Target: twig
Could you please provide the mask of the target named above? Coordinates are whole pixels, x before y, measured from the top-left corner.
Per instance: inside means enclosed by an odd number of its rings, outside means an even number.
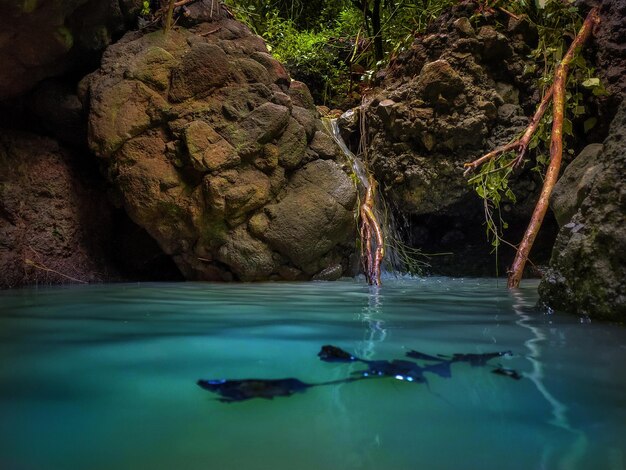
[[[515,161],[515,167],[519,166],[523,160],[528,146],[532,137],[536,130],[547,108],[554,91],[554,84],[546,92],[542,100],[522,137],[512,142],[494,150],[474,161],[464,164],[465,170],[464,175],[466,175],[488,161],[503,153],[513,150],[517,151],[518,155]]]
[[[499,7],[499,10],[511,17],[515,19],[515,20],[519,20],[520,18],[520,16],[516,15],[502,7]]]
[[[174,7],[177,8],[185,5],[190,3],[198,1],[199,0],[181,0],[175,3],[174,2]]]
[[[70,276],[62,273],[58,271],[37,263],[28,258],[27,257],[24,261],[26,265],[28,265],[40,270],[53,273],[73,281],[85,284],[88,284],[88,282]]]
[[[214,29],[207,32],[206,32],[199,34],[199,35],[204,37],[214,33],[222,29],[222,27],[221,26]]]

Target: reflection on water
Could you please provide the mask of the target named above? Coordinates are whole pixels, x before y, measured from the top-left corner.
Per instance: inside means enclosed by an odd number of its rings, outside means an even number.
[[[450,469],[624,468],[626,452],[626,332],[623,327],[590,322],[559,313],[547,315],[535,309],[535,284],[512,293],[494,280],[388,278],[382,287],[370,287],[358,282],[227,285],[194,283],[96,286],[0,291],[0,469],[204,469],[208,468],[259,469]],[[387,379],[318,387],[291,397],[223,404],[194,384],[197,379],[294,378],[310,383],[342,379],[363,365],[322,363],[316,355],[322,344],[334,344],[364,359],[401,359],[410,348],[430,354],[479,353],[512,350],[514,356],[494,359],[487,368],[454,363],[450,379],[428,373],[425,386]],[[498,365],[519,371],[525,378],[517,381],[490,373]]]
[[[577,468],[579,462],[584,455],[588,441],[585,433],[578,429],[574,429],[571,425],[567,415],[567,406],[560,401],[547,389],[544,379],[544,369],[541,359],[541,347],[546,341],[546,336],[539,326],[532,326],[532,317],[527,313],[533,306],[529,305],[528,301],[519,291],[514,290],[510,293],[514,300],[513,308],[519,319],[516,323],[520,326],[527,329],[531,332],[531,336],[524,344],[530,352],[526,357],[532,366],[532,370],[524,375],[535,384],[538,391],[550,405],[552,416],[548,423],[572,433],[573,437],[571,447],[561,456],[557,455],[558,450],[548,443],[544,449],[542,459],[542,468],[547,468],[551,461],[559,461],[559,468]]]
[[[364,333],[364,340],[356,347],[356,355],[364,359],[373,359],[375,354],[375,344],[384,341],[386,337],[385,322],[383,316],[383,299],[380,286],[369,286],[369,294],[367,302],[367,306],[363,307],[357,318],[363,322],[366,326]]]

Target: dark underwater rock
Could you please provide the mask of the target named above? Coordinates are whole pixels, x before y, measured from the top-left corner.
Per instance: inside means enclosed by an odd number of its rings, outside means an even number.
[[[429,385],[424,373],[429,373],[445,379],[450,379],[452,375],[451,365],[456,362],[463,362],[468,363],[473,367],[487,367],[489,360],[511,354],[509,351],[492,353],[476,354],[454,354],[452,358],[436,357],[413,350],[409,351],[406,356],[417,359],[436,363],[422,366],[415,362],[401,359],[387,360],[367,360],[356,357],[338,347],[331,345],[323,345],[317,355],[323,362],[334,363],[361,363],[366,365],[368,369],[352,371],[346,378],[316,383],[307,383],[295,378],[271,379],[252,379],[230,380],[225,379],[197,380],[197,385],[204,389],[219,395],[218,401],[225,403],[231,403],[240,402],[256,398],[262,398],[271,400],[276,397],[288,397],[298,393],[302,393],[313,387],[335,385],[366,380],[391,378],[396,380]],[[492,369],[492,373],[518,380],[523,377],[518,372],[499,365]]]

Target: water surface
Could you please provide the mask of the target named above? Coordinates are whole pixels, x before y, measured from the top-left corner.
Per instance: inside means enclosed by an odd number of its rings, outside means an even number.
[[[529,283],[512,294],[496,279],[387,279],[379,290],[354,280],[325,283],[202,284],[129,284],[0,291],[0,469],[319,469],[543,469],[564,468],[623,469],[626,465],[626,328],[559,313],[549,314],[535,309],[537,284]],[[515,355],[489,362],[519,371],[524,377],[518,381],[491,373],[492,367],[477,368],[454,363],[450,379],[427,374],[428,384],[407,383],[392,379],[370,380],[316,388],[290,397],[225,404],[195,385],[196,379],[295,378],[308,382],[336,380],[364,367],[356,364],[330,364],[319,361],[316,355],[321,345],[330,343],[368,359],[400,359],[409,348],[431,354],[476,353],[511,350]]]

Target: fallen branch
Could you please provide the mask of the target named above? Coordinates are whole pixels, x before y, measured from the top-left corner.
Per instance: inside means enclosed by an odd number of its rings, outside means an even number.
[[[463,175],[466,175],[488,161],[501,154],[514,150],[519,153],[515,161],[515,166],[520,165],[523,160],[530,141],[538,126],[546,110],[554,92],[554,85],[548,89],[522,137],[510,143],[496,149],[488,153],[475,161],[463,164],[466,169]]]
[[[209,35],[217,32],[221,30],[222,29],[221,26],[212,30],[202,33],[198,34],[201,36],[205,37]]]
[[[564,118],[566,85],[569,68],[577,49],[583,45],[590,35],[594,25],[599,23],[599,14],[597,8],[593,8],[589,13],[576,37],[556,70],[553,85],[553,122],[551,134],[550,153],[550,162],[545,177],[541,193],[524,236],[517,250],[516,255],[508,276],[508,288],[515,288],[519,286],[527,259],[548,208],[550,195],[557,181],[562,159],[563,144],[562,131]]]

